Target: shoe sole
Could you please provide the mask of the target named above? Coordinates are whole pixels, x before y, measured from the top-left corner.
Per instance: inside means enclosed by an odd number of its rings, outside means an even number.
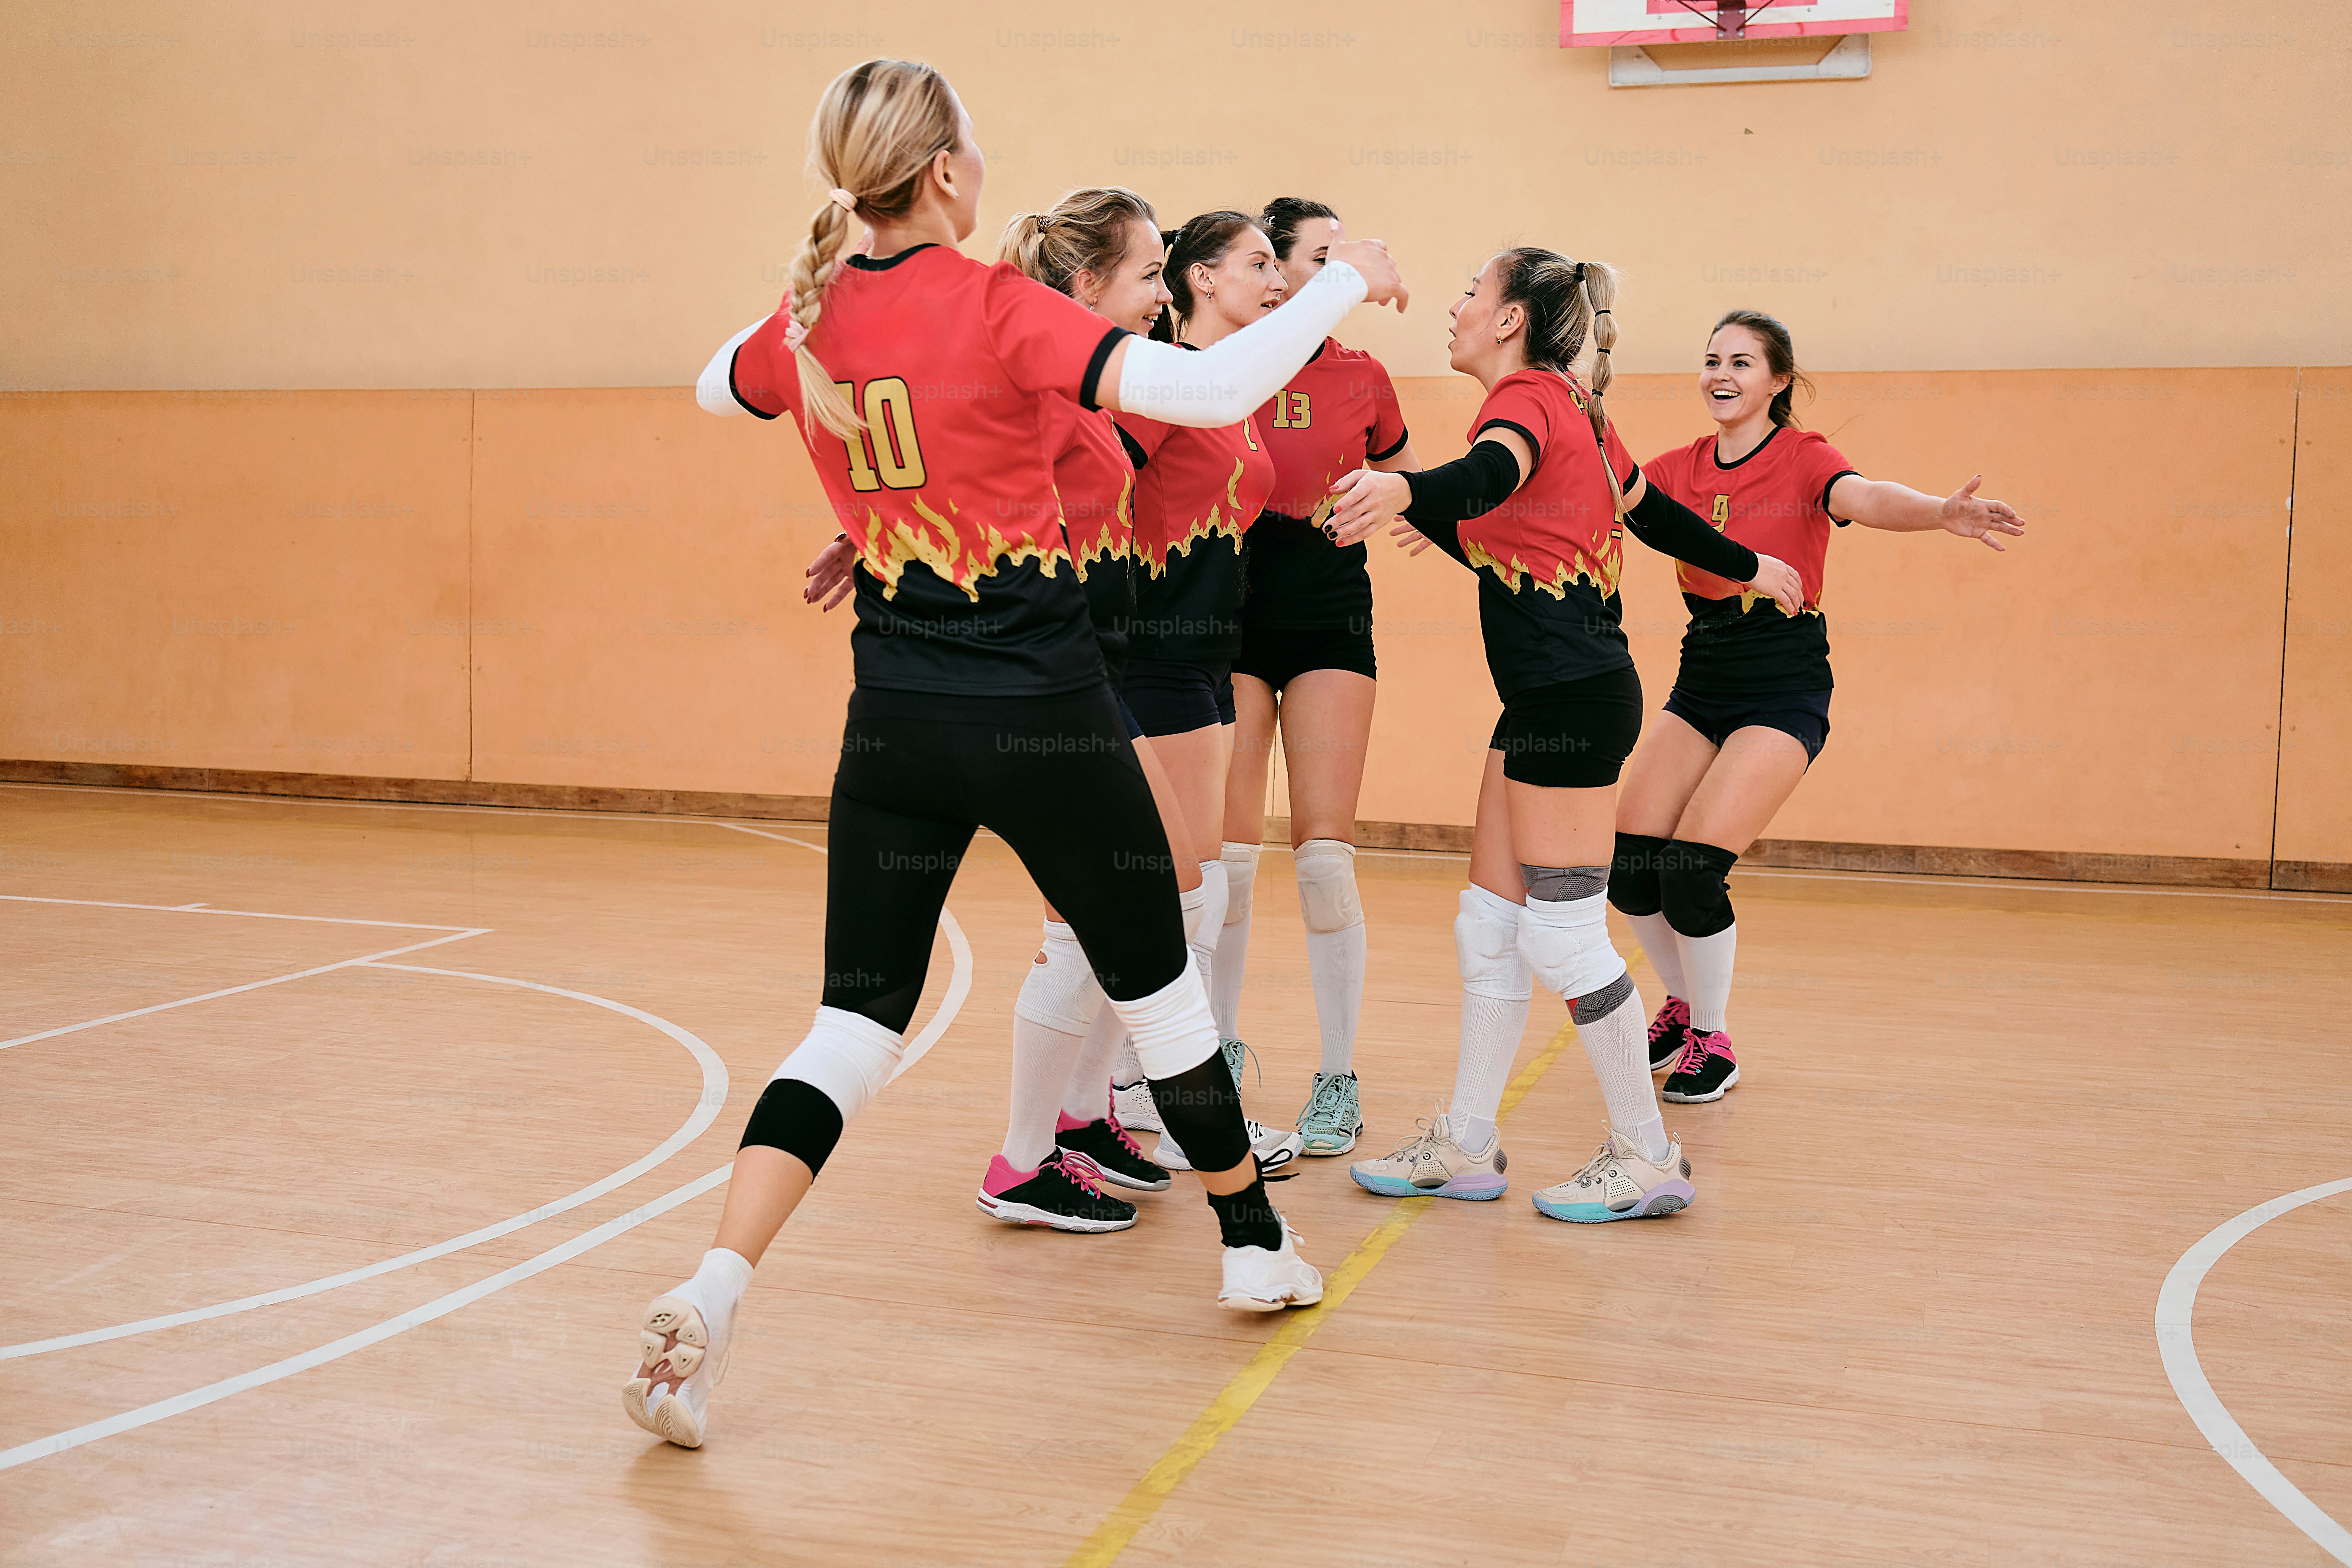
[[[1302,1308],[1316,1305],[1323,1300],[1324,1291],[1318,1284],[1312,1295],[1301,1296],[1294,1295],[1276,1300],[1243,1296],[1219,1295],[1218,1303],[1220,1307],[1229,1310],[1252,1313],[1269,1313],[1294,1307]]]
[[[1501,1197],[1507,1190],[1507,1178],[1497,1175],[1485,1175],[1470,1178],[1453,1178],[1437,1188],[1419,1187],[1403,1179],[1368,1175],[1351,1167],[1349,1174],[1363,1189],[1387,1197],[1444,1197],[1470,1201],[1491,1201]]]
[[[1720,1100],[1739,1079],[1739,1069],[1736,1064],[1730,1074],[1710,1093],[1696,1094],[1667,1089],[1661,1091],[1661,1098],[1669,1102],[1682,1104],[1709,1103]]]
[[[1120,1220],[1098,1220],[1059,1215],[1027,1205],[1005,1202],[982,1191],[977,1196],[976,1203],[981,1211],[993,1218],[1010,1224],[1081,1234],[1100,1234],[1130,1228],[1136,1222],[1135,1215]]]
[[[1362,1131],[1360,1125],[1356,1131],[1345,1134],[1345,1142],[1324,1146],[1310,1136],[1300,1152],[1307,1157],[1330,1157],[1350,1152],[1358,1144]]]
[[[1647,1217],[1661,1217],[1685,1210],[1696,1198],[1695,1189],[1687,1183],[1675,1180],[1652,1190],[1639,1205],[1626,1211],[1613,1212],[1600,1204],[1548,1205],[1540,1194],[1533,1197],[1533,1207],[1547,1217],[1576,1224],[1593,1224]]]
[[[708,1330],[698,1307],[681,1298],[667,1294],[650,1303],[641,1322],[640,1345],[643,1364],[656,1365],[666,1360],[679,1381],[690,1376],[699,1368],[709,1346]],[[636,1426],[681,1447],[698,1448],[706,1435],[688,1406],[675,1394],[666,1394],[650,1412],[646,1403],[656,1380],[639,1376],[623,1384],[625,1411]]]

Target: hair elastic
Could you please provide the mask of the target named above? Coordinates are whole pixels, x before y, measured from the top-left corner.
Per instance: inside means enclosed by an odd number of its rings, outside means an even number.
[[[833,187],[829,193],[829,200],[845,213],[854,213],[859,198],[845,188]]]
[[[1604,315],[1609,315],[1613,313],[1611,310],[1604,308],[1591,312],[1596,319],[1600,316]]]

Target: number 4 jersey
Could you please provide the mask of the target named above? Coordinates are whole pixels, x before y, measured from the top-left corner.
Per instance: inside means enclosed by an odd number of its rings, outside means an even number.
[[[1068,414],[1053,406],[1062,397],[1092,406],[1094,385],[1122,331],[1008,265],[986,266],[942,246],[922,246],[882,260],[850,256],[838,268],[806,344],[866,424],[848,442],[803,416],[795,358],[783,342],[789,315],[781,310],[740,345],[731,370],[736,400],[761,417],[792,415],[843,528],[858,551],[853,659],[857,686],[956,694],[1038,695],[1074,691],[1106,679],[1103,663],[1067,541],[1053,468]]]

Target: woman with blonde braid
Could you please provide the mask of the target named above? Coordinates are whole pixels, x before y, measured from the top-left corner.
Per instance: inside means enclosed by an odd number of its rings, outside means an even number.
[[[920,63],[871,59],[836,77],[817,106],[811,162],[830,190],[794,262],[786,306],[723,345],[698,379],[698,400],[711,412],[791,417],[858,553],[853,692],[831,805],[823,998],[813,1025],[771,1080],[749,1118],[713,1245],[692,1277],[655,1300],[640,1319],[638,1370],[622,1389],[629,1418],[678,1446],[699,1447],[740,1297],[759,1259],[811,1186],[848,1123],[895,1075],[928,969],[934,928],[957,868],[979,826],[1000,835],[1069,924],[1152,1079],[1171,1086],[1164,1115],[1182,1127],[1225,1243],[1220,1305],[1265,1312],[1320,1300],[1323,1284],[1265,1193],[1184,933],[1166,837],[1108,687],[1082,590],[1069,564],[1047,443],[1061,400],[1219,426],[1241,417],[1284,381],[1356,301],[1403,295],[1380,246],[1352,245],[1296,326],[1276,318],[1192,356],[1147,342],[1011,267],[975,263],[953,248],[974,226],[985,163],[968,117],[943,77]],[[871,226],[871,255],[842,258],[852,222]]]

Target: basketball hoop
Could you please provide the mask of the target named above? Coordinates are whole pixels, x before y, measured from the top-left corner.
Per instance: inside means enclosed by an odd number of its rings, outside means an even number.
[[[1612,87],[1859,79],[1870,75],[1870,33],[1905,29],[1909,0],[1561,0],[1563,47],[1608,47]],[[1670,65],[1649,52],[1650,46],[1772,44],[1818,37],[1830,46],[1827,55],[1805,64],[1757,57],[1751,49],[1726,50],[1713,60],[1691,55]]]

